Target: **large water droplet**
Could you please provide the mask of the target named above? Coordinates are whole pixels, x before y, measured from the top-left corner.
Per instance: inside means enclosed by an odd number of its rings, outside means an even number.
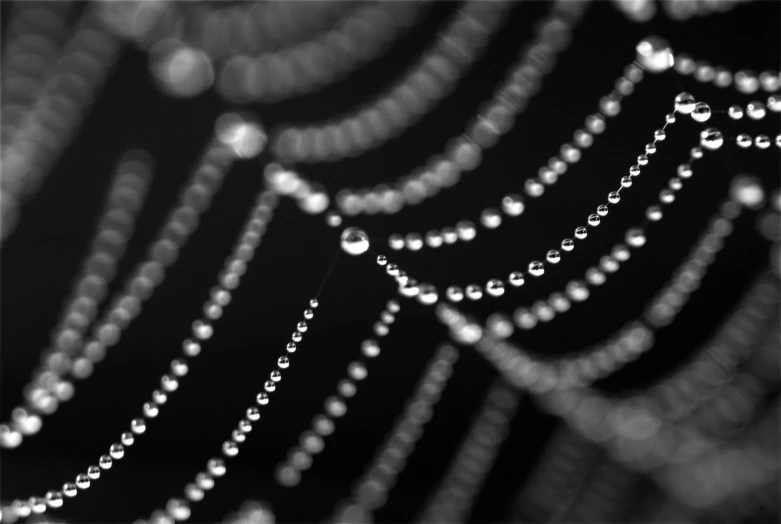
[[[368,251],[370,244],[368,236],[362,229],[351,227],[344,230],[341,236],[341,248],[347,253],[351,255],[360,255]]]

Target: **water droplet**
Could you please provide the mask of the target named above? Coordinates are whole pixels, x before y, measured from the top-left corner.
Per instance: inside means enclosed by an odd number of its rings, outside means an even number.
[[[752,101],[747,105],[746,109],[746,113],[750,118],[754,120],[758,120],[764,118],[766,114],[766,109],[764,104],[760,102],[756,101]]]
[[[475,284],[471,284],[466,287],[465,294],[467,298],[474,301],[478,300],[482,298],[483,294],[482,290],[480,286]]]
[[[504,285],[501,280],[496,279],[492,279],[487,282],[485,290],[490,296],[498,297],[504,294],[505,290]]]
[[[146,424],[143,418],[136,418],[131,421],[131,431],[136,434],[143,434],[146,429]]]
[[[237,455],[239,451],[238,444],[231,440],[223,443],[222,451],[225,456],[232,457]]]
[[[341,236],[341,248],[347,253],[351,255],[360,255],[368,251],[370,245],[368,236],[362,229],[351,227],[344,230]]]
[[[380,353],[380,347],[376,340],[371,339],[367,339],[362,342],[361,347],[362,353],[368,358],[373,358],[377,357]]]
[[[711,109],[709,105],[703,102],[699,102],[695,104],[694,110],[690,113],[693,119],[698,122],[704,122],[710,119],[711,115]]]
[[[703,130],[700,134],[700,145],[705,148],[711,150],[716,150],[720,148],[724,143],[724,139],[722,133],[718,130],[714,128],[710,128]]]
[[[419,302],[425,305],[431,305],[435,304],[438,300],[438,293],[436,287],[428,283],[424,283],[419,286],[419,293],[417,297]]]
[[[463,290],[457,286],[449,286],[446,291],[446,295],[449,300],[453,302],[459,302],[463,300],[464,296]]]
[[[63,502],[63,497],[62,493],[55,491],[50,491],[46,493],[45,499],[49,507],[54,508],[58,508],[62,506],[64,501]]]
[[[218,458],[213,458],[208,461],[207,465],[207,469],[210,475],[215,477],[219,477],[223,476],[226,472],[226,468],[225,464],[223,460]]]
[[[339,417],[343,416],[347,412],[347,408],[343,401],[336,397],[331,396],[326,399],[325,406],[326,411],[330,416],[335,417]]]
[[[85,474],[79,474],[76,478],[76,482],[75,482],[78,488],[84,490],[89,488],[91,483],[89,477]]]
[[[102,455],[99,459],[99,464],[100,468],[105,469],[110,469],[113,463],[113,462],[112,458],[108,455]]]
[[[691,94],[687,92],[682,92],[676,96],[675,101],[675,110],[682,114],[689,114],[693,112],[695,108],[696,102],[695,98]]]
[[[544,274],[544,264],[539,261],[532,261],[528,267],[528,271],[532,276],[539,277]]]
[[[646,237],[645,232],[641,229],[637,228],[633,228],[626,232],[625,240],[627,244],[635,248],[640,247],[644,245],[646,241]]]

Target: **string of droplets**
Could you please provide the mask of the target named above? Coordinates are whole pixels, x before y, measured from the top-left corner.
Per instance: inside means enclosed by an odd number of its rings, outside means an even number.
[[[388,493],[396,483],[398,477],[404,470],[410,455],[414,452],[416,443],[423,435],[423,426],[429,421],[452,372],[452,368],[458,358],[458,352],[452,345],[446,344],[441,346],[429,362],[423,375],[406,405],[404,412],[397,420],[378,449],[371,464],[366,467],[359,481],[355,481],[350,498],[339,503],[334,515],[329,520],[335,522],[360,522],[373,521],[372,513],[383,507],[387,501]]]
[[[64,46],[64,50],[57,64],[30,108],[26,110],[17,125],[11,125],[9,130],[4,129],[2,158],[0,162],[3,175],[0,179],[0,197],[3,203],[0,236],[0,243],[16,228],[20,206],[36,193],[49,171],[52,164],[72,140],[99,88],[107,76],[110,68],[117,60],[120,44],[98,21],[91,6],[87,8],[86,14],[80,19],[73,35]],[[23,62],[30,62],[24,50],[10,48],[14,58]],[[20,79],[12,74],[9,80]],[[5,56],[3,62],[4,69],[7,62]],[[4,101],[3,114],[7,110]],[[43,21],[44,16],[37,14]]]
[[[419,523],[461,523],[465,521],[474,502],[498,455],[501,445],[509,434],[509,425],[517,410],[522,395],[498,379],[490,387],[485,397],[481,409],[475,417],[452,462],[437,488],[415,519]]]
[[[541,197],[545,191],[545,186],[552,186],[557,182],[558,178],[566,173],[568,168],[579,161],[585,149],[592,146],[596,136],[605,132],[608,118],[616,117],[620,112],[622,100],[632,94],[637,86],[644,78],[643,69],[638,63],[629,64],[615,83],[616,88],[600,100],[599,111],[586,117],[583,127],[573,132],[573,141],[562,144],[559,155],[552,157],[546,166],[540,168],[536,177],[528,179],[525,184],[525,192],[528,197],[534,199]],[[467,242],[473,240],[478,232],[473,222],[465,219],[457,221],[456,227],[447,227],[440,230],[430,230],[423,236],[415,232],[404,235],[392,234],[387,241],[392,250],[406,249],[415,252],[426,246],[434,248],[460,241]],[[501,201],[501,210],[508,217],[518,217],[525,211],[525,203],[520,195],[513,193],[503,197]],[[487,229],[496,229],[503,223],[502,215],[496,207],[487,207],[480,214],[479,224]],[[655,142],[646,146],[646,155],[651,154],[657,150]]]
[[[483,150],[493,147],[501,137],[511,129],[516,115],[526,109],[529,99],[540,89],[543,75],[551,72],[555,65],[556,55],[570,45],[572,29],[582,16],[586,3],[579,1],[572,2],[558,0],[552,5],[550,14],[537,25],[534,42],[525,49],[517,63],[510,67],[505,81],[498,86],[492,99],[485,104],[477,117],[470,122],[464,135],[450,140],[446,145],[444,155],[431,156],[426,165],[396,180],[395,187],[385,184],[357,189],[343,189],[335,195],[336,207],[344,214],[350,216],[361,214],[396,214],[406,206],[419,204],[458,182],[462,174],[476,169],[481,162]],[[326,210],[330,198],[323,190],[319,190],[319,199],[326,201],[324,206],[308,207],[310,192],[297,193],[296,189],[309,184],[292,170],[277,170],[268,182],[282,194],[294,196],[305,211],[311,213],[320,213]],[[335,227],[341,226],[342,218],[335,211],[327,215],[326,222]]]
[[[332,162],[361,154],[380,146],[393,137],[399,135],[430,111],[447,95],[479,56],[500,25],[512,3],[503,1],[489,3],[471,0],[461,7],[428,50],[424,52],[403,78],[399,79],[372,103],[328,123],[281,129],[272,139],[272,148],[276,156],[287,163],[310,162]]]
[[[480,329],[449,307],[440,309],[438,313],[441,321],[447,324],[456,340],[473,344],[513,385],[539,393],[555,388],[582,387],[617,371],[629,362],[635,360],[652,347],[656,329],[669,324],[686,304],[706,274],[724,243],[724,239],[732,233],[734,220],[740,215],[742,202],[731,199],[724,202],[688,256],[675,271],[673,277],[644,308],[644,314],[638,319],[627,322],[620,336],[573,357],[539,360],[509,342],[496,343],[483,338],[486,333],[504,340],[512,334],[512,325],[507,319],[491,320],[487,330]],[[757,186],[744,184],[743,179],[738,179],[733,187],[733,198],[745,198],[747,188],[751,193]],[[755,198],[748,203],[759,204]]]
[[[591,467],[598,458],[598,447],[582,439],[566,426],[562,426],[555,429],[547,447],[531,475],[515,495],[511,512],[513,520],[517,522],[548,521],[564,521],[568,509],[578,497],[578,493],[588,477]]]
[[[673,452],[667,447],[672,437],[677,449],[681,449],[693,438],[687,430],[675,430],[675,434],[655,430],[650,434],[642,428],[654,423],[646,421],[641,422],[642,417],[652,417],[656,420],[658,412],[642,397],[630,397],[617,403],[609,411],[606,406],[610,403],[602,399],[599,404],[592,400],[587,410],[587,399],[601,398],[593,390],[564,388],[553,390],[539,398],[543,401],[543,407],[558,416],[569,414],[565,418],[578,432],[595,442],[605,446],[607,438],[614,439],[608,447],[621,462],[633,469],[646,469],[652,463],[657,465],[669,462],[660,459],[659,454],[653,454],[654,446],[647,445],[650,437],[660,445],[664,444],[665,456],[669,457]],[[730,333],[729,338],[717,336],[718,344],[727,343],[727,348],[722,350],[727,355],[746,354],[744,346],[756,338],[757,330],[761,328],[762,323],[774,317],[766,311],[777,309],[777,280],[763,276],[758,280],[743,302],[722,329],[722,333]],[[734,405],[726,411],[722,404],[714,406],[714,412],[726,420],[736,420],[732,414],[745,413],[744,401],[740,401],[735,406],[734,395],[727,395],[724,399]],[[749,384],[748,388],[753,399],[759,399],[763,393]],[[758,366],[772,356],[765,352],[756,354]],[[766,380],[778,382],[777,373],[760,373]],[[698,395],[694,389],[688,392],[701,402],[710,397],[705,393]],[[771,337],[765,347],[771,351],[778,351]],[[700,361],[696,358],[688,367],[693,368]],[[544,391],[530,389],[538,395]],[[702,354],[710,352],[707,348]]]
[[[290,487],[300,483],[302,472],[308,470],[311,466],[315,455],[321,453],[326,445],[324,439],[335,432],[335,420],[344,416],[347,411],[347,399],[354,397],[358,391],[357,383],[365,380],[368,375],[366,363],[361,360],[352,360],[347,368],[347,376],[337,382],[337,394],[327,397],[324,403],[325,412],[313,417],[311,429],[302,432],[298,441],[299,445],[289,448],[286,461],[278,465],[276,471],[276,479],[279,484]],[[378,337],[387,336],[391,326],[395,321],[395,316],[400,310],[400,303],[391,299],[379,316],[379,320],[373,326],[374,334]],[[362,340],[361,353],[367,359],[373,359],[380,355],[381,349],[379,342],[375,338]]]
[[[616,116],[620,111],[621,95],[628,96],[643,78],[641,69],[634,63],[626,69],[624,76],[617,80],[617,90],[603,98],[600,103],[601,111],[586,118],[586,129],[578,129],[573,135],[575,142],[561,145],[562,157],[553,157],[547,166],[540,168],[538,177],[527,181],[525,188],[527,197],[538,198],[544,194],[544,185],[553,185],[566,170],[568,165],[579,161],[583,149],[591,146],[595,135],[604,132],[607,117]],[[424,235],[414,232],[405,235],[391,234],[388,240],[389,247],[394,250],[406,249],[415,253],[425,247],[435,248],[460,241],[468,242],[474,239],[479,231],[471,220],[458,220],[456,227],[447,227],[440,230],[430,230]],[[754,120],[762,120],[767,113],[763,103],[756,101],[748,103],[745,110],[737,104],[729,108],[729,116],[738,121],[744,113]],[[509,217],[521,216],[526,209],[521,195],[509,194],[502,198],[501,211]],[[745,149],[753,145],[759,149],[768,149],[772,140],[766,135],[757,135],[753,140],[750,134],[741,133],[734,140],[738,146]],[[480,214],[479,225],[487,229],[497,229],[503,222],[502,214],[494,207],[487,207]],[[690,113],[697,122],[705,122],[710,118],[711,112],[710,106],[703,102],[698,102]],[[649,156],[657,151],[656,138],[654,142],[647,144],[645,154],[638,157],[638,165],[646,165]],[[768,108],[775,112],[781,111],[781,104],[777,95],[768,98]],[[776,146],[781,148],[781,133],[774,138]],[[463,296],[463,290],[459,295],[457,287],[453,291],[455,296]],[[476,291],[471,297],[479,296]]]
[[[57,349],[43,350],[42,356],[43,365],[34,371],[32,381],[25,387],[26,407],[18,406],[12,410],[12,421],[0,423],[0,447],[9,448],[18,446],[25,435],[31,435],[37,432],[43,423],[37,412],[51,414],[57,409],[58,403],[70,399],[75,391],[72,383],[61,378],[68,365],[62,361],[68,358],[66,353],[84,333],[100,308],[108,288],[117,271],[117,265],[125,253],[125,245],[134,232],[136,218],[144,202],[152,167],[147,154],[140,151],[132,151],[125,154],[118,163],[106,200],[106,204],[91,243],[91,250],[83,262],[79,278],[74,281],[71,297],[66,303],[57,326],[52,332],[50,338]]]
[[[94,313],[94,306],[81,304],[68,316],[63,330],[53,342],[55,347],[52,353],[44,356],[44,365],[33,374],[33,379],[25,388],[26,404],[16,411],[20,418],[16,423],[28,436],[38,432],[42,423],[39,416],[53,413],[61,402],[69,400],[74,394],[74,385],[62,378],[69,375],[82,381],[92,375],[95,364],[106,358],[107,350],[119,342],[123,332],[141,312],[143,302],[149,299],[164,279],[166,270],[177,262],[179,253],[200,224],[200,215],[209,209],[213,195],[222,187],[222,179],[236,160],[256,157],[266,144],[266,136],[258,125],[232,113],[227,113],[218,118],[215,128],[215,136],[205,148],[201,159],[187,183],[180,191],[178,204],[149,246],[147,257],[138,263],[125,282],[124,288],[110,299],[111,307],[92,328],[92,336],[84,337]],[[0,448],[17,447],[23,441],[23,432],[0,424]],[[124,248],[123,237],[115,235],[100,239],[101,246],[117,256]],[[243,253],[230,263],[239,270],[244,266]],[[91,296],[105,288],[105,284],[96,286]]]
[[[103,470],[110,469],[114,461],[124,457],[126,447],[132,446],[136,438],[145,432],[148,421],[157,417],[168,396],[178,389],[181,381],[189,369],[188,360],[200,354],[203,342],[211,338],[214,331],[212,321],[220,318],[224,309],[231,302],[231,292],[237,288],[266,230],[266,226],[273,216],[273,212],[278,202],[278,196],[273,192],[265,190],[260,193],[247,221],[239,234],[232,254],[226,261],[225,267],[219,277],[219,284],[212,289],[209,300],[204,305],[205,316],[193,322],[191,338],[185,339],[182,345],[184,356],[171,361],[170,370],[161,377],[159,388],[154,390],[149,401],[143,404],[142,416],[132,419],[129,431],[123,432],[120,441],[111,445],[108,454],[101,455],[97,465],[90,466],[85,473],[78,474],[73,482],[65,482],[61,489],[48,491],[44,497],[33,496],[26,500],[15,500],[9,503],[3,502],[0,506],[3,522],[28,517],[31,513],[40,514],[51,508],[55,509],[62,506],[66,498],[72,498],[90,487],[92,481],[99,479]],[[224,473],[224,465],[220,459],[209,460],[207,475],[200,477],[207,484],[212,477]]]
[[[700,134],[700,146],[693,148],[690,154],[690,163],[682,164],[677,168],[677,176],[672,178],[667,189],[663,189],[659,195],[660,205],[649,206],[646,215],[646,223],[658,221],[663,216],[661,205],[670,204],[675,200],[675,192],[681,189],[683,180],[692,176],[691,163],[703,157],[704,152],[720,149],[725,140],[721,132],[714,128],[706,128]],[[631,186],[634,178],[640,174],[642,166],[649,162],[648,155],[656,152],[656,142],[666,139],[666,127],[676,121],[675,113],[671,113],[665,116],[666,124],[654,133],[654,142],[646,145],[646,154],[638,156],[638,163],[630,167],[628,176],[622,177],[620,187],[608,195],[608,203],[598,207],[597,213],[589,215],[586,227],[577,227],[574,237],[580,241],[588,237],[587,227],[597,227],[601,222],[601,218],[607,215],[609,205],[620,202],[620,191]],[[420,284],[415,280],[410,278],[393,263],[387,267],[389,274],[395,277],[406,296],[416,296],[421,304],[432,305],[438,302],[440,298],[436,287],[427,283]],[[479,300],[486,296],[498,297],[505,293],[505,282],[497,278],[488,279],[485,290],[478,284],[469,284],[465,289],[458,286],[449,286],[446,291],[446,297],[452,302],[458,303],[465,298]],[[540,319],[552,319],[556,312],[555,304],[562,312],[569,309],[569,302],[558,293],[552,297],[555,306],[539,301],[536,308],[539,315],[522,309],[517,316],[519,328],[532,329]],[[688,93],[680,93],[675,100],[675,112],[685,115],[691,115],[695,121],[704,122],[711,118],[711,109],[706,103],[698,102]],[[619,262],[627,260],[629,251],[620,244],[614,251],[615,258],[607,256],[602,259],[600,269],[590,268],[587,277],[592,284],[604,281],[604,272],[614,272],[619,266]],[[545,264],[558,264],[563,254],[558,250],[550,250],[546,256],[546,262],[536,260],[529,263],[528,271],[531,276],[539,277],[545,274]],[[582,281],[571,281],[566,288],[570,300],[585,300],[588,296],[587,286]],[[644,226],[627,230],[626,241],[631,247],[641,247],[645,242]],[[506,281],[512,287],[521,287],[525,282],[525,275],[520,271],[512,271]],[[572,251],[576,242],[569,237],[561,242],[563,252]],[[472,226],[470,234],[475,233]]]
[[[260,421],[261,417],[261,408],[268,405],[271,399],[271,394],[275,392],[278,384],[282,378],[283,371],[289,368],[291,362],[290,358],[298,349],[298,345],[303,339],[303,335],[308,329],[307,321],[314,319],[314,311],[319,305],[319,301],[316,297],[309,301],[309,308],[304,311],[302,320],[297,323],[296,328],[286,346],[286,354],[281,356],[277,360],[277,369],[269,373],[269,379],[264,382],[263,390],[256,395],[255,404],[246,410],[245,417],[240,420],[236,428],[232,431],[230,439],[226,440],[222,446],[222,455],[226,458],[232,458],[238,455],[240,446],[247,438],[253,427],[253,423]],[[217,478],[224,476],[228,470],[223,458],[213,457],[207,463],[206,470],[196,474],[193,482],[186,485],[184,489],[184,495],[187,500],[180,498],[172,498],[167,502],[165,510],[155,510],[149,519],[153,523],[170,523],[174,521],[187,521],[191,514],[191,503],[196,503],[204,499],[206,492],[213,488]]]

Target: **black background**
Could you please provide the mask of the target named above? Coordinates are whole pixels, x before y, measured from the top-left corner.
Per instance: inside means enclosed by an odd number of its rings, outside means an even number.
[[[33,201],[23,208],[20,225],[3,245],[1,290],[2,416],[7,419],[55,324],[86,250],[117,158],[132,146],[149,150],[156,162],[153,184],[114,287],[118,287],[152,239],[210,135],[215,118],[228,107],[212,91],[190,100],[174,100],[158,92],[149,78],[146,55],[127,46],[79,133]],[[378,358],[368,363],[369,376],[298,488],[277,487],[272,472],[330,395],[395,288],[371,257],[341,256],[323,291],[314,320],[263,417],[215,487],[194,510],[193,522],[214,522],[249,497],[268,501],[281,522],[313,522],[329,515],[389,429],[438,343],[448,336],[428,308],[406,299]],[[142,436],[99,482],[56,512],[71,522],[122,522],[144,517],[176,495],[220,448],[266,379],[339,248],[338,233],[284,199],[234,299],[180,386]],[[353,221],[375,237],[374,250],[389,251],[380,242],[391,233],[442,227],[466,216],[476,221],[480,210],[521,187],[567,141],[634,57],[636,42],[650,34],[664,35],[676,50],[731,68],[778,69],[779,60],[779,3],[754,2],[725,13],[679,23],[658,15],[650,25],[630,22],[608,2],[594,2],[556,68],[512,129],[456,187],[419,206],[390,217],[364,217]],[[237,164],[163,283],[91,378],[77,385],[76,396],[44,421],[43,430],[15,450],[2,452],[2,499],[40,495],[87,470],[140,412],[200,312],[262,181],[266,155]],[[764,97],[700,84],[670,72],[644,80],[595,144],[542,199],[529,205],[524,216],[463,245],[389,255],[412,275],[438,285],[480,283],[542,258],[602,203],[672,109],[673,97],[684,89],[718,109]],[[727,146],[700,162],[662,221],[649,229],[649,242],[585,302],[552,323],[514,338],[541,355],[564,354],[597,342],[637,315],[685,255],[726,193],[731,176],[744,171],[761,177],[768,188],[778,187],[778,149],[741,151]],[[325,185],[330,191],[393,180],[441,152],[488,97],[549,5],[543,2],[518,2],[506,24],[456,90],[408,132],[357,159],[299,168],[302,174]],[[737,221],[737,230],[674,326],[661,330],[656,348],[601,386],[608,390],[639,389],[671,370],[711,334],[755,273],[768,262],[768,245],[754,233],[754,214],[747,213]],[[548,276],[498,298],[462,307],[481,316],[535,301],[580,275],[637,222],[696,142],[701,125],[680,117],[641,176],[595,231]],[[467,347],[432,420],[378,521],[409,521],[438,481],[495,372]],[[279,124],[323,120],[370,100],[417,58],[457,6],[441,1],[392,50],[341,82],[315,94],[268,105],[249,105],[269,131]],[[502,452],[471,520],[495,523],[506,516],[509,502],[541,454],[554,422],[525,397]],[[762,122],[732,122],[719,113],[708,122],[728,134],[778,133],[778,117],[772,113]]]

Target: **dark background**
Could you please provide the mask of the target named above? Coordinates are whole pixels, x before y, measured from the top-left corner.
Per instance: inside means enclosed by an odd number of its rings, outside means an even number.
[[[211,92],[183,102],[157,92],[148,73],[146,56],[128,46],[79,133],[33,201],[23,208],[20,225],[3,245],[0,326],[2,377],[0,415],[6,420],[48,340],[87,248],[117,158],[131,146],[148,149],[157,163],[151,189],[113,290],[120,285],[152,239],[210,135],[215,118],[228,107]],[[382,441],[438,343],[448,336],[429,309],[407,299],[356,397],[297,488],[281,488],[273,481],[273,470],[330,395],[395,288],[369,256],[341,257],[321,296],[314,320],[271,402],[237,457],[228,461],[228,473],[193,511],[192,522],[214,522],[249,497],[270,502],[280,522],[312,522],[328,516]],[[224,317],[215,324],[215,334],[147,431],[99,481],[56,513],[71,522],[119,522],[144,517],[181,491],[219,450],[268,376],[339,247],[338,232],[284,200]],[[516,190],[567,141],[634,57],[636,42],[650,34],[664,35],[676,49],[730,68],[777,69],[779,64],[779,3],[759,1],[702,19],[674,23],[659,14],[652,24],[634,24],[605,1],[593,3],[543,88],[499,145],[486,153],[480,168],[433,200],[391,217],[365,217],[352,221],[380,240],[392,232],[425,231],[469,217],[477,221],[479,210]],[[163,283],[90,379],[77,385],[76,396],[44,421],[43,430],[15,450],[2,452],[2,499],[40,495],[87,470],[140,412],[200,312],[262,181],[268,156],[237,164]],[[390,256],[413,275],[438,285],[481,283],[543,257],[605,200],[672,108],[674,95],[685,89],[716,109],[767,97],[762,92],[747,96],[668,73],[643,81],[608,129],[542,200],[530,204],[524,216],[467,244]],[[700,162],[662,221],[649,229],[649,242],[585,302],[549,325],[513,338],[541,355],[560,355],[598,342],[639,313],[685,255],[726,193],[730,177],[743,171],[761,176],[767,188],[778,187],[779,150],[745,152],[727,146]],[[542,2],[518,2],[507,23],[455,91],[411,129],[377,150],[340,163],[300,167],[300,172],[330,190],[393,180],[442,150],[490,95],[549,4]],[[745,213],[712,270],[674,325],[659,332],[657,347],[601,386],[610,391],[644,387],[681,363],[714,330],[758,270],[768,263],[768,246],[754,231],[754,213]],[[583,272],[636,223],[695,143],[700,126],[681,117],[641,176],[588,239],[567,256],[552,275],[496,298],[462,306],[481,317],[541,298]],[[435,486],[495,374],[488,364],[466,347],[432,420],[378,520],[393,522],[409,521]],[[370,99],[407,69],[457,6],[441,1],[389,52],[344,80],[314,95],[248,107],[269,129],[284,123],[316,121],[344,112]],[[525,397],[494,471],[475,507],[474,522],[502,521],[512,498],[541,454],[555,422]],[[771,112],[763,122],[733,121],[716,114],[710,123],[732,136],[740,132],[777,134],[779,118]]]

